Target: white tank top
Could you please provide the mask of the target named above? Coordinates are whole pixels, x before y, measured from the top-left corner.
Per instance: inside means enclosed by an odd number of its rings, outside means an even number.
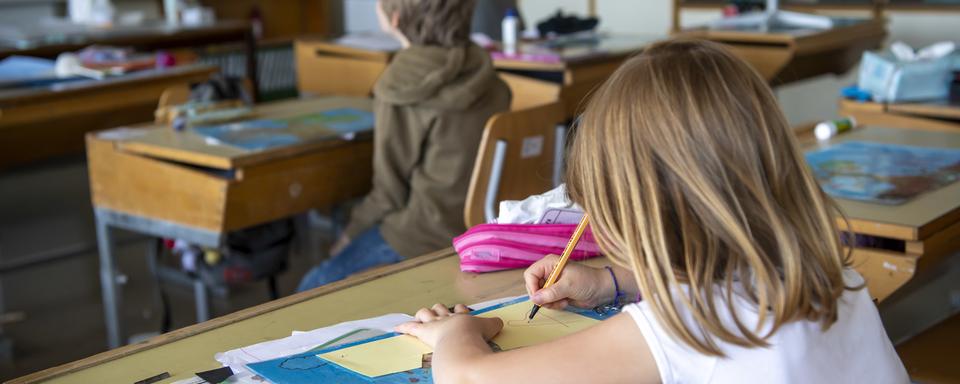
[[[657,319],[646,301],[624,306],[624,312],[629,313],[640,329],[656,362],[662,383],[908,383],[908,376],[881,323],[878,312],[866,289],[844,292],[839,301],[838,320],[825,332],[818,322],[796,321],[785,324],[768,339],[769,347],[746,348],[717,341],[726,357],[709,356],[700,353],[670,335]],[[757,309],[741,298],[733,305],[742,323],[752,328],[757,322]],[[860,286],[864,280],[856,271],[844,270],[844,278],[848,286]],[[728,313],[722,313],[721,318],[728,329],[736,329]],[[680,312],[686,324],[694,324],[690,313]]]

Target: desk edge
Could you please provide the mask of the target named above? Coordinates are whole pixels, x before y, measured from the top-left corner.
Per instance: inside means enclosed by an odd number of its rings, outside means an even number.
[[[293,305],[343,289],[351,287],[383,277],[444,259],[456,255],[451,247],[421,256],[405,260],[399,263],[373,269],[334,283],[237,311],[202,323],[196,324],[154,337],[142,343],[129,345],[97,354],[83,359],[50,368],[7,381],[7,384],[31,383],[49,380],[132,355],[136,353],[169,344],[202,333]]]

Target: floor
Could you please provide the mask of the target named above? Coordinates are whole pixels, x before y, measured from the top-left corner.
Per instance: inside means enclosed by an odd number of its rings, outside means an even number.
[[[82,158],[74,158],[12,171],[0,172],[0,315],[0,323],[4,340],[0,341],[0,381],[72,361],[104,351],[107,345],[101,303],[94,226],[85,166]],[[129,278],[122,289],[124,304],[122,314],[128,336],[147,336],[160,330],[162,310],[156,299],[156,287],[148,272],[144,254],[149,241],[140,236],[124,233],[119,238],[118,257],[121,271]],[[304,249],[324,249],[328,231],[318,230],[312,245],[301,240],[291,256],[290,266],[278,281],[280,295],[293,293],[300,278],[314,261]],[[213,317],[270,300],[266,282],[236,288],[227,298],[211,300]],[[192,324],[195,318],[192,290],[168,285],[165,290],[171,302],[172,326],[176,328]],[[57,254],[70,254],[62,258]]]

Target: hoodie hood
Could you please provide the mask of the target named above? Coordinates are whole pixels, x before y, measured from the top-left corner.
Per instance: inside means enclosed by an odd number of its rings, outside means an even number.
[[[488,52],[474,43],[463,47],[412,46],[398,52],[374,87],[374,94],[379,100],[398,105],[408,105],[417,104],[429,107],[456,110],[468,109],[496,83],[497,76]]]

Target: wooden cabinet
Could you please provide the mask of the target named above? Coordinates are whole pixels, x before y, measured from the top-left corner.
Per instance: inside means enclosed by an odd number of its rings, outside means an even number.
[[[300,35],[308,34],[331,35],[331,20],[335,15],[331,14],[336,8],[331,0],[201,0],[202,5],[213,8],[218,19],[225,20],[242,20],[249,21],[254,10],[258,8],[263,26],[263,40],[291,40]]]

